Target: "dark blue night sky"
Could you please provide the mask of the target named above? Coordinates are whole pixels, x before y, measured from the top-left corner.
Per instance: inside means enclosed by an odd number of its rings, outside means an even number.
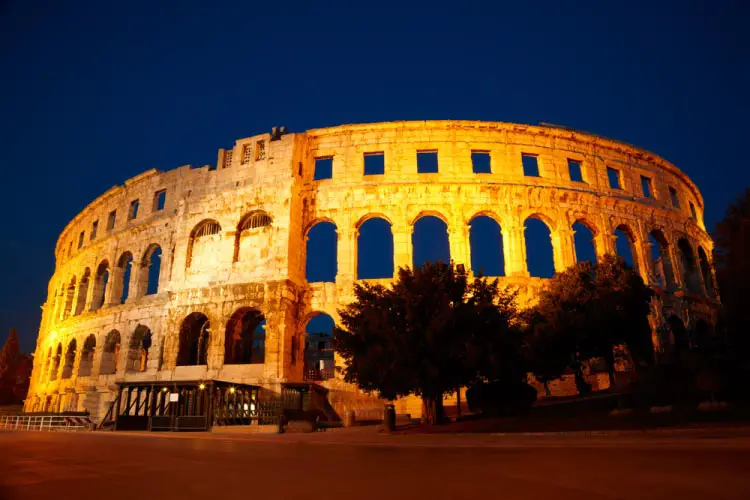
[[[708,2],[487,2],[486,6],[465,2],[407,7],[408,2],[347,2],[336,5],[325,2],[68,2],[9,0],[0,2],[0,159],[3,167],[1,209],[5,216],[0,248],[0,343],[11,326],[18,327],[24,350],[32,350],[49,277],[54,267],[53,251],[58,234],[72,217],[102,192],[145,170],[215,163],[217,149],[283,124],[291,131],[349,123],[411,119],[468,119],[561,124],[629,142],[648,149],[675,163],[695,181],[705,196],[707,226],[712,229],[730,202],[750,181],[745,149],[750,133],[750,29],[750,4],[741,0]]]

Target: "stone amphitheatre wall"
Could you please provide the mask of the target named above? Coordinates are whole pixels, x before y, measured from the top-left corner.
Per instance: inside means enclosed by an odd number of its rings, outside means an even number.
[[[357,241],[363,222],[378,217],[388,221],[393,239],[394,267],[412,265],[412,234],[415,223],[426,214],[441,219],[447,227],[451,260],[471,266],[470,222],[479,215],[497,220],[503,238],[504,283],[519,287],[523,303],[532,302],[544,279],[530,276],[526,268],[525,220],[536,217],[548,226],[554,251],[554,268],[558,271],[576,263],[573,224],[580,221],[593,232],[596,254],[615,253],[615,229],[627,232],[638,273],[658,290],[653,319],[654,330],[675,315],[688,327],[698,319],[713,325],[717,302],[711,260],[713,245],[703,225],[703,200],[696,186],[677,167],[647,151],[601,137],[557,127],[478,122],[429,121],[347,125],[273,137],[267,134],[238,140],[231,150],[220,150],[216,169],[183,167],[166,172],[148,171],[103,194],[74,218],[62,232],[55,250],[56,264],[43,311],[27,408],[86,409],[97,414],[112,397],[115,382],[217,379],[255,384],[277,391],[280,383],[303,380],[304,329],[308,318],[323,312],[336,319],[338,307],[351,300],[352,285],[357,279]],[[259,310],[267,320],[264,363],[225,364],[225,329],[238,310]],[[307,235],[319,222],[335,223],[337,272],[332,281],[308,283],[305,275]],[[186,317],[202,312],[211,324],[205,365],[179,366],[180,330]],[[326,381],[338,409],[372,404],[369,399],[336,380]],[[157,246],[162,253],[157,293],[147,294],[148,266]],[[382,175],[362,175],[365,154],[383,153],[385,169]],[[438,173],[417,173],[417,152],[437,152]],[[650,234],[657,234],[667,273],[661,280],[651,258]],[[144,366],[138,367],[133,350],[142,339],[141,326],[149,330],[151,343]],[[489,153],[491,173],[473,173],[472,152]],[[316,159],[332,158],[332,178],[315,180]],[[540,176],[524,176],[521,155],[536,156]],[[121,304],[124,268],[132,255],[128,298]],[[580,162],[583,183],[570,180],[567,161]],[[607,168],[619,172],[620,189],[610,188]],[[247,229],[243,222],[267,215],[271,222]],[[652,197],[643,196],[641,176],[651,179]],[[132,201],[139,200],[137,217],[128,218]],[[164,207],[157,210],[158,191],[166,190]],[[110,275],[105,288],[100,276],[105,268]],[[671,341],[655,334],[657,347]],[[116,211],[114,227],[107,227],[111,211]],[[111,347],[118,337],[120,348]]]

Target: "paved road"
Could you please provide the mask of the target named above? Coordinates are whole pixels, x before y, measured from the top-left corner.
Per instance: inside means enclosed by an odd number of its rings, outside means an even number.
[[[241,499],[395,499],[526,498],[563,499],[630,498],[647,499],[750,498],[750,440],[742,438],[678,436],[511,436],[395,436],[368,434],[350,435],[333,433],[299,436],[146,435],[122,433],[0,433],[0,500],[64,499],[148,500],[191,499],[216,500]]]

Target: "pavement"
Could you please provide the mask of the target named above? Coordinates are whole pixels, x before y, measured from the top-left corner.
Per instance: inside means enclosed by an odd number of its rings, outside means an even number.
[[[322,433],[273,435],[253,434],[98,432],[0,432],[0,500],[67,499],[145,500],[150,499],[316,499],[320,498],[383,499],[539,498],[572,499],[620,498],[655,499],[750,498],[750,432],[746,429],[719,428],[621,432],[490,435],[377,433],[374,427]]]

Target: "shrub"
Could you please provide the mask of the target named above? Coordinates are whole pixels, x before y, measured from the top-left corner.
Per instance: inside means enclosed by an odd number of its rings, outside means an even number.
[[[524,382],[495,381],[487,383],[482,382],[475,384],[467,390],[466,397],[469,409],[474,412],[480,412],[485,415],[498,416],[513,416],[526,413],[536,400],[537,392],[534,388]]]

